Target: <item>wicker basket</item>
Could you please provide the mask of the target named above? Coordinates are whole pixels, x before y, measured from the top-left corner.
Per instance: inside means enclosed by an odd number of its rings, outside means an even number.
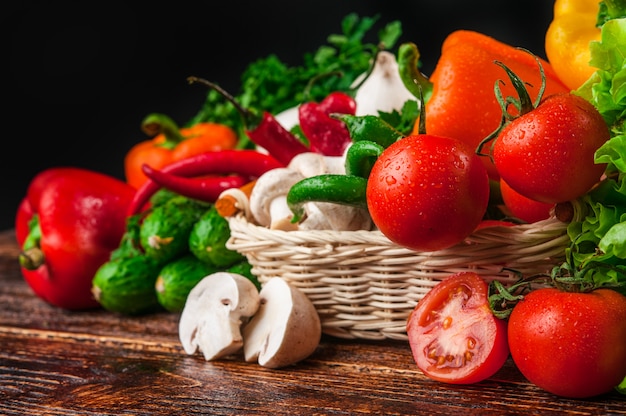
[[[379,231],[287,231],[271,230],[248,221],[244,211],[228,218],[232,236],[226,246],[245,255],[253,267],[253,271],[262,284],[275,276],[282,277],[305,293],[313,302],[320,316],[324,333],[342,338],[407,340],[406,323],[409,314],[421,298],[439,281],[457,271],[472,270],[490,281],[496,279],[506,284],[516,281],[519,277],[514,271],[528,275],[547,272],[564,260],[565,249],[570,241],[566,232],[567,224],[553,218],[527,225],[489,227],[476,231],[462,243],[448,249],[432,252],[418,252],[395,245]]]

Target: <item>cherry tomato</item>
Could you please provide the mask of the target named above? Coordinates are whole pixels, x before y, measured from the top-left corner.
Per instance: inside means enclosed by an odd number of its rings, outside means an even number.
[[[594,152],[610,138],[609,128],[600,114],[592,104],[580,97],[570,93],[559,93],[547,97],[537,107],[513,120],[502,129],[493,145],[493,159],[500,176],[515,190],[526,197],[546,203],[556,203],[572,200],[586,193],[592,186],[598,182],[607,165],[594,163]]]
[[[585,398],[607,393],[620,383],[626,374],[626,296],[610,289],[599,289],[586,293],[565,292],[555,288],[543,288],[532,291],[516,304],[511,313],[508,325],[508,339],[512,358],[521,372],[530,382],[551,393],[568,398]]]
[[[500,183],[501,193],[504,204],[511,215],[528,223],[532,223],[549,218],[551,213],[551,209],[556,205],[552,203],[545,203],[528,198],[514,190],[501,178]]]
[[[414,360],[422,372],[431,379],[452,384],[467,384],[479,382],[493,375],[502,367],[509,355],[506,321],[496,318],[491,311],[488,301],[488,284],[475,272],[459,272],[443,280],[429,291],[418,303],[407,320],[407,333]]]
[[[408,136],[392,144],[384,150],[372,167],[367,185],[366,195],[368,208],[373,221],[382,233],[395,243],[415,250],[434,251],[450,247],[462,241],[474,230],[486,212],[489,198],[489,180],[487,171],[480,158],[469,145],[457,139],[422,134]]]

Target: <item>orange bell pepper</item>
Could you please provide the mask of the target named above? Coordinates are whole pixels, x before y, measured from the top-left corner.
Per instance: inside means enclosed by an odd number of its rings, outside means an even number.
[[[131,148],[125,156],[124,163],[126,182],[138,190],[148,179],[142,169],[143,164],[147,164],[156,169],[160,169],[176,161],[198,154],[210,151],[217,151],[234,148],[238,141],[237,133],[231,128],[223,124],[208,122],[201,122],[189,127],[179,128],[174,121],[166,115],[154,113],[147,116],[142,123],[142,130],[154,138],[137,143]]]
[[[401,45],[399,52],[399,64],[401,76],[406,87],[415,94],[416,85],[420,85],[425,101],[425,129],[428,134],[460,139],[477,149],[481,142],[499,127],[502,116],[502,110],[494,91],[495,84],[500,80],[505,81],[500,86],[503,96],[516,96],[515,88],[508,80],[507,73],[494,61],[499,61],[503,63],[528,84],[528,92],[534,102],[542,85],[541,73],[535,56],[527,51],[502,42],[482,33],[466,30],[458,30],[449,34],[443,43],[440,57],[430,78],[418,72],[416,64],[419,54],[416,45],[409,43]],[[543,97],[559,92],[566,92],[570,89],[562,83],[548,62],[539,58],[545,73],[546,85]],[[490,158],[482,158],[491,179],[498,180],[499,174]],[[415,124],[413,134],[419,134],[419,117]]]

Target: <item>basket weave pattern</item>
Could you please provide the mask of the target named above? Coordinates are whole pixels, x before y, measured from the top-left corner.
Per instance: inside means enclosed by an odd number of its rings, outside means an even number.
[[[407,340],[406,329],[407,318],[417,303],[433,286],[452,273],[471,270],[481,275],[488,281],[496,279],[506,284],[519,280],[515,272],[529,275],[548,272],[564,260],[564,250],[570,242],[566,232],[567,224],[552,218],[532,224],[484,228],[475,232],[462,243],[448,249],[432,252],[418,252],[395,245],[378,231],[327,231],[323,230],[291,231],[271,230],[248,221],[242,213],[228,218],[232,236],[226,246],[245,255],[253,267],[253,272],[262,284],[273,277],[281,277],[305,293],[314,304],[320,316],[324,333],[342,338]]]

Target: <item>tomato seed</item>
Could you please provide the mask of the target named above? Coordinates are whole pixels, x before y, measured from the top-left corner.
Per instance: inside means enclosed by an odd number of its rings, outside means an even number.
[[[476,340],[473,338],[468,338],[467,341],[467,345],[468,349],[474,349],[476,345]]]

